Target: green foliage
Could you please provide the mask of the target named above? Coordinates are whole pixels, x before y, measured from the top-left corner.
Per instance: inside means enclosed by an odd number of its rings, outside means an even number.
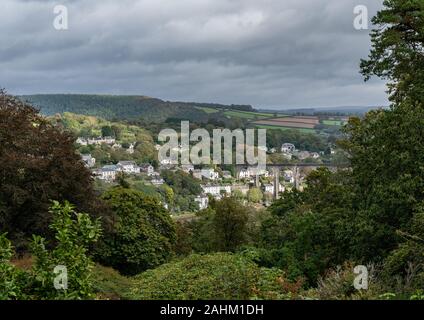
[[[68,200],[75,204],[78,209],[94,214],[99,207],[99,202],[96,198],[93,190],[91,173],[84,165],[79,155],[75,152],[73,136],[60,128],[51,124],[48,120],[42,117],[34,107],[24,104],[0,91],[0,211],[0,230],[7,232],[19,253],[26,249],[27,239],[33,234],[41,234],[49,238],[53,237],[48,227],[52,219],[52,215],[49,211],[50,199],[61,201]]]
[[[202,190],[200,186],[200,182],[189,174],[181,171],[174,172],[170,170],[162,170],[161,174],[166,183],[174,190],[174,193],[183,194],[198,195]]]
[[[99,246],[96,254],[98,258],[104,265],[111,266],[125,274],[136,274],[147,269],[155,267],[169,260],[172,255],[172,247],[175,240],[175,226],[169,214],[159,202],[154,198],[145,195],[139,191],[117,187],[106,192],[102,197],[110,207],[115,215],[114,221],[112,223],[111,230],[106,233]]]
[[[349,258],[352,253],[352,245],[355,240],[354,234],[355,228],[354,216],[349,205],[350,192],[343,187],[344,176],[331,174],[327,169],[320,169],[310,175],[307,182],[308,188],[302,193],[296,191],[283,193],[282,198],[274,203],[270,208],[271,216],[262,223],[261,242],[264,249],[262,252],[261,263],[267,266],[275,266],[287,270],[288,277],[293,280],[299,277],[305,277],[306,283],[313,286],[320,275],[327,269],[342,263]]]
[[[46,249],[45,239],[39,236],[33,236],[32,250],[35,261],[33,269],[35,275],[34,288],[35,294],[46,299],[86,299],[93,298],[92,278],[92,272],[93,264],[88,254],[88,250],[90,245],[98,240],[101,233],[100,224],[99,220],[93,222],[87,214],[75,212],[73,206],[66,202],[62,205],[55,201],[51,207],[51,211],[55,218],[50,228],[56,233],[56,245],[54,249],[50,251]],[[56,275],[52,272],[56,266],[65,266],[67,270],[68,286],[67,290],[58,290],[53,287],[53,281]]]
[[[191,227],[193,231],[193,247],[196,252],[233,251],[236,251],[241,245],[245,244],[247,240],[248,222],[249,221],[247,208],[242,205],[239,201],[231,197],[226,197],[219,201],[210,201],[210,208],[199,213],[197,219],[193,221]]]
[[[126,300],[131,299],[131,294],[130,289],[133,285],[132,279],[121,275],[115,270],[111,268],[105,267],[97,264],[94,268],[92,273],[92,277],[93,289],[96,294],[96,298],[100,299],[117,300]]]
[[[0,237],[0,300],[23,299],[26,297],[23,291],[22,284],[24,280],[24,274],[14,266],[12,265],[10,261],[13,255],[13,249],[10,241],[6,238],[6,234],[1,234]]]
[[[115,136],[115,132],[113,130],[111,126],[103,126],[101,129],[101,133],[103,137],[113,137]]]
[[[243,256],[226,253],[216,253],[208,255],[191,255],[183,259],[163,265],[156,269],[145,272],[135,277],[134,298],[152,300],[158,299],[183,300],[221,300],[238,299],[287,298],[291,296],[287,287],[280,285],[284,275],[281,271],[262,269]]]
[[[388,86],[392,101],[398,103],[403,101],[407,98],[412,98],[413,101],[423,102],[424,76],[424,59],[422,49],[424,33],[424,3],[420,0],[385,0],[383,10],[379,11],[372,21],[377,26],[371,33],[372,48],[367,61],[362,59],[361,66],[362,72],[367,80],[374,75],[390,81]]]
[[[302,132],[303,131],[289,129],[287,130],[275,130],[271,129],[267,131],[267,146],[270,148],[275,148],[278,150],[280,149],[283,142],[290,142],[294,144],[299,150],[307,150],[317,152],[321,151],[325,151],[327,145],[325,139],[315,134]]]
[[[44,238],[34,235],[31,247],[35,264],[30,271],[23,271],[18,269],[9,262],[13,254],[10,241],[6,239],[5,235],[0,235],[0,300],[9,299],[89,299],[94,297],[92,282],[92,269],[93,265],[88,255],[88,247],[97,240],[101,233],[99,220],[93,222],[87,214],[75,212],[73,206],[66,202],[62,205],[54,200],[51,210],[54,217],[51,227],[56,235],[56,242],[54,248],[50,250],[46,249],[46,242]],[[54,271],[57,266],[66,267],[67,287],[62,289],[56,289],[54,285],[57,275]]]
[[[250,188],[247,195],[249,201],[253,203],[259,203],[262,201],[263,195],[262,191],[258,188]]]
[[[209,115],[205,112],[195,108],[199,104],[195,104],[161,101],[163,100],[142,96],[122,96],[100,95],[77,95],[58,94],[56,95],[34,95],[20,97],[24,100],[30,101],[31,103],[40,107],[42,113],[48,115],[53,115],[59,113],[69,112],[99,117],[107,119],[133,120],[142,118],[151,121],[158,121],[162,122],[171,117],[181,117],[187,119],[207,119]]]
[[[234,251],[246,241],[246,235],[248,219],[248,213],[246,208],[238,201],[231,197],[227,197],[210,205],[214,211],[214,214],[212,220],[213,230],[215,233],[216,248],[220,251]]]

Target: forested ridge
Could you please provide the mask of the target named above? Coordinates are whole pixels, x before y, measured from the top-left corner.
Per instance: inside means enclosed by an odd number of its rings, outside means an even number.
[[[144,119],[157,122],[164,121],[169,118],[179,118],[189,120],[195,120],[200,122],[208,119],[208,114],[198,108],[206,108],[211,107],[221,109],[225,109],[244,110],[249,111],[253,109],[251,106],[223,105],[217,104],[199,103],[177,102],[164,101],[160,99],[143,96],[129,96],[66,94],[47,94],[43,95],[34,95],[20,96],[19,98],[32,104],[40,109],[42,114],[47,115],[53,115],[57,113],[70,112],[74,113],[101,117],[110,120],[114,119],[125,120]]]

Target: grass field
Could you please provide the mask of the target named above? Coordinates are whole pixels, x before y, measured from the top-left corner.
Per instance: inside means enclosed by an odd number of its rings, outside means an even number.
[[[225,111],[224,114],[225,116],[237,118],[249,119],[252,120],[257,119],[261,119],[268,118],[273,116],[273,114],[269,113],[250,112],[244,111],[236,111],[230,110],[232,111]]]
[[[289,130],[296,130],[301,132],[315,134],[316,132],[316,130],[308,128],[303,128],[285,127],[280,126],[262,125],[255,125],[255,128],[261,129],[274,130],[280,130],[284,131]]]
[[[323,124],[325,125],[334,126],[343,126],[344,124],[344,122],[340,120],[323,120]]]
[[[213,108],[203,107],[194,107],[197,109],[203,111],[208,114],[211,114],[219,112],[219,110]]]

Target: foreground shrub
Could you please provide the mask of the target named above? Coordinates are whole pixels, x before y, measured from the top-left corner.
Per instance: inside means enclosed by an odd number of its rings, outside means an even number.
[[[56,243],[52,250],[46,249],[46,240],[39,236],[34,236],[31,246],[34,260],[34,264],[31,270],[20,270],[9,262],[13,254],[10,242],[6,239],[5,235],[0,236],[0,299],[88,299],[94,297],[91,278],[93,264],[88,255],[88,246],[97,240],[100,234],[100,222],[91,220],[88,214],[74,212],[73,206],[66,202],[62,205],[55,201],[50,211],[54,218],[51,228],[56,233]],[[65,276],[59,280],[57,276]],[[55,283],[62,287],[55,287]],[[55,268],[60,267],[60,272]]]
[[[147,271],[135,277],[135,286],[133,290],[133,298],[152,300],[163,299],[180,300],[216,300],[221,299],[225,300],[236,299],[276,299],[291,298],[290,289],[286,284],[281,270],[273,269],[261,269],[254,263],[243,256],[229,253],[216,253],[208,255],[193,254],[183,259],[160,266],[156,269]]]
[[[22,289],[22,283],[24,280],[24,274],[12,264],[9,262],[13,255],[13,249],[10,241],[6,238],[6,234],[1,234],[0,237],[0,300],[23,299],[25,296]]]
[[[113,211],[116,216],[116,220],[112,224],[112,230],[105,235],[96,251],[96,255],[98,259],[103,265],[110,266],[124,274],[129,275],[133,275],[154,267],[168,261],[172,254],[173,245],[176,237],[174,224],[167,210],[153,197],[146,196],[141,192],[129,189],[120,187],[112,189],[104,194],[103,198]]]

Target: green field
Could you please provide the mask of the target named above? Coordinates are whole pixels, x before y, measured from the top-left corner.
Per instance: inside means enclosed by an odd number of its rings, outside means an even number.
[[[275,115],[271,113],[247,112],[249,111],[235,111],[229,110],[231,111],[225,111],[224,114],[225,116],[237,118],[249,119],[251,120],[258,119],[262,119],[272,117]]]
[[[205,107],[194,107],[197,109],[203,111],[208,114],[211,114],[219,112],[219,110],[217,109]]]
[[[335,126],[343,126],[344,124],[344,122],[340,120],[324,120],[322,121],[324,125]]]
[[[317,133],[315,129],[303,128],[284,127],[280,126],[262,125],[255,125],[255,128],[261,129],[278,130],[286,131],[287,130],[295,130],[306,133],[310,133],[314,134]]]

